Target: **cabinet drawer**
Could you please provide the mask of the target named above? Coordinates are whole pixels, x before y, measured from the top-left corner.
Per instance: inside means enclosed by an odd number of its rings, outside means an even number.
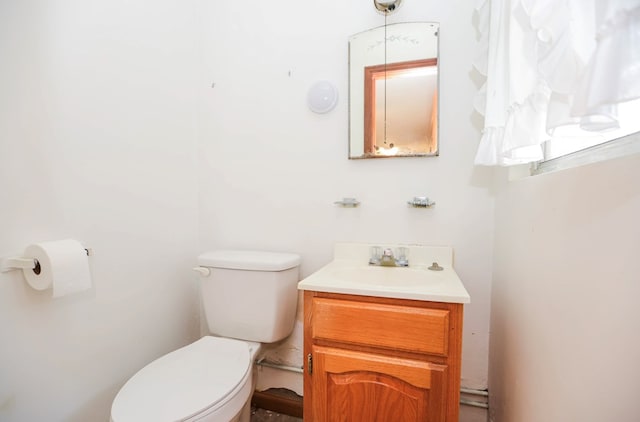
[[[312,298],[312,338],[323,339],[396,350],[402,350],[447,356],[448,350],[449,310],[424,308],[321,298]]]

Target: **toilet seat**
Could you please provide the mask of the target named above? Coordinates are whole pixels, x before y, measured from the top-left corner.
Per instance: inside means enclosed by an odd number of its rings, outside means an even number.
[[[114,400],[111,411],[111,422],[170,421],[196,421],[216,412],[216,420],[229,420],[237,414],[247,401],[251,394],[251,352],[249,343],[237,340],[205,336],[196,342],[161,357],[144,367],[129,380],[121,389]]]

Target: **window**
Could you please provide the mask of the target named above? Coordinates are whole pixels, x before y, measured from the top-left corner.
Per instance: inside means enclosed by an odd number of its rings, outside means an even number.
[[[588,131],[580,129],[576,126],[566,127],[555,131],[552,139],[543,144],[544,159],[534,164],[532,174],[539,174],[577,166],[640,152],[640,100],[618,104],[618,119],[619,125],[618,129],[601,132]]]
[[[622,105],[640,99],[640,5],[637,0],[586,0],[562,2],[544,1],[508,1],[486,0],[479,3],[478,22],[482,51],[488,51],[486,59],[482,57],[474,63],[479,72],[486,76],[486,84],[477,92],[476,109],[485,116],[485,123],[475,159],[477,165],[510,166],[532,163],[536,169],[546,169],[551,162],[564,161],[575,155],[594,155],[583,151],[609,150],[628,143],[627,151],[637,143],[629,134],[640,130],[640,107]],[[630,117],[620,130],[610,131],[614,127],[619,128],[618,115],[627,113]],[[568,128],[578,125],[589,132]]]

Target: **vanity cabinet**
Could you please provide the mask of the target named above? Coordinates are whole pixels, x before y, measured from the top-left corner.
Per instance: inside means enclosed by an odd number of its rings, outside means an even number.
[[[459,405],[461,344],[463,305],[458,303],[446,303],[305,291],[304,296],[304,416],[305,422],[357,422],[388,421],[457,422]]]

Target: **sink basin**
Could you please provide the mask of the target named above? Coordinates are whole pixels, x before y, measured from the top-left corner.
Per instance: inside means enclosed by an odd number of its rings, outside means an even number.
[[[333,277],[345,283],[351,283],[375,286],[386,286],[398,288],[406,288],[429,285],[432,286],[443,283],[445,280],[441,272],[432,271],[422,268],[400,267],[364,266],[363,267],[337,268],[332,272]]]
[[[386,245],[390,247],[402,246],[409,248],[409,267],[389,267],[368,265],[371,245],[356,243],[337,243],[334,248],[334,259],[330,262],[298,283],[298,289],[318,292],[348,294],[354,295],[455,303],[469,303],[470,297],[452,266],[452,248],[439,246],[407,245]],[[434,261],[444,268],[441,272],[427,269]]]

